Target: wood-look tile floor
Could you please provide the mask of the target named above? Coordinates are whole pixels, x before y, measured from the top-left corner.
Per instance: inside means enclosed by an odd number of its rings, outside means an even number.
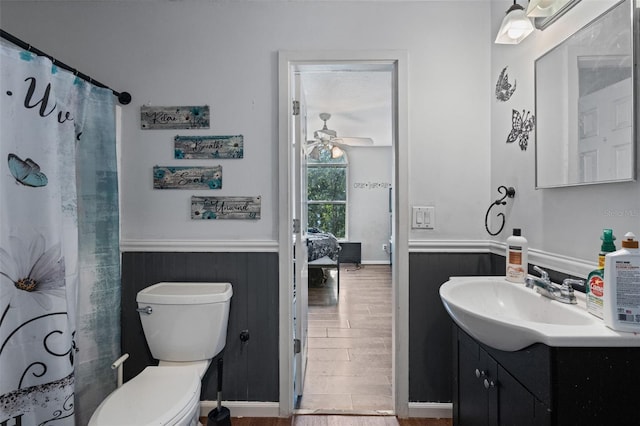
[[[340,415],[301,415],[291,418],[263,418],[231,417],[232,426],[452,426],[451,419],[424,419],[420,418],[402,419],[397,419],[392,416],[362,416]],[[207,418],[201,418],[201,423],[207,426]]]
[[[391,267],[384,265],[368,265],[357,268],[354,264],[341,265],[340,276],[340,295],[336,294],[335,270],[326,270],[332,274],[323,287],[309,289],[308,340],[308,361],[303,394],[299,406],[299,413],[352,414],[393,414],[392,383],[392,308]]]
[[[234,417],[230,420],[233,426],[452,426],[452,419],[431,419],[421,418],[399,419],[391,415],[384,415],[393,411],[391,391],[392,333],[392,312],[391,267],[368,265],[356,269],[354,265],[342,265],[340,273],[341,282],[339,299],[336,293],[335,270],[331,270],[333,276],[323,288],[309,288],[309,355],[305,385],[299,413],[292,418],[262,418]],[[207,418],[201,418],[202,425],[207,425]]]

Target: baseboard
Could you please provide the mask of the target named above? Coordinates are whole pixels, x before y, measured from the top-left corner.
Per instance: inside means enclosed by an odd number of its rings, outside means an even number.
[[[222,405],[229,409],[232,417],[266,417],[275,418],[280,416],[279,408],[280,407],[278,402],[241,401],[240,401],[223,401]],[[210,411],[217,407],[217,401],[200,401],[200,417],[206,417]]]
[[[275,418],[280,416],[279,407],[279,402],[229,401],[223,401],[222,405],[230,410],[232,417],[266,417]],[[411,402],[408,404],[409,418],[452,418],[453,403]],[[201,417],[206,417],[210,411],[217,407],[217,401],[200,401]]]
[[[453,403],[415,402],[408,402],[409,418],[452,418]]]

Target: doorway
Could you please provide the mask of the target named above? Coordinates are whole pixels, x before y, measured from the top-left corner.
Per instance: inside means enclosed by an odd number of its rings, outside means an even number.
[[[291,169],[296,163],[291,147],[296,138],[294,121],[292,117],[294,85],[294,75],[301,69],[348,67],[389,67],[392,77],[392,120],[393,172],[391,204],[395,213],[392,220],[390,244],[393,248],[391,256],[393,267],[391,277],[392,381],[392,396],[394,412],[400,416],[408,416],[408,273],[407,166],[407,103],[406,52],[398,51],[378,52],[280,52],[279,58],[280,162],[280,251],[280,273],[281,277],[280,300],[280,349],[281,353],[280,362],[280,414],[288,416],[294,412],[295,402],[294,382],[296,363],[294,354],[306,341],[295,341],[294,320],[296,306],[294,276],[292,261],[294,254],[291,232],[294,223],[293,219],[294,201],[292,195],[295,186]]]
[[[309,213],[300,215],[303,226],[309,230],[307,245],[309,266],[308,278],[308,309],[298,309],[306,318],[296,318],[296,326],[306,324],[306,334],[296,327],[297,332],[307,339],[296,359],[295,369],[302,374],[295,376],[296,413],[390,414],[394,412],[392,392],[391,268],[378,268],[371,263],[389,262],[388,251],[382,247],[390,247],[392,207],[389,194],[393,180],[393,64],[348,62],[336,64],[304,64],[294,67],[297,99],[300,105],[301,143],[307,155],[301,157],[300,171],[306,175],[307,188],[296,188],[292,198],[294,203],[306,196],[300,206]],[[327,262],[327,255],[340,260],[339,271],[334,266],[317,268],[317,262]],[[300,308],[302,303],[300,287],[296,287],[296,306]],[[306,366],[301,364],[301,353],[306,357]],[[338,241],[343,248],[338,252],[328,250],[340,248]],[[361,266],[363,258],[367,266]]]

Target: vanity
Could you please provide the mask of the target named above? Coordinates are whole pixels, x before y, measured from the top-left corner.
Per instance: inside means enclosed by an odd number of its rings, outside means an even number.
[[[571,347],[550,347],[543,344],[536,344],[516,352],[500,351],[480,343],[456,326],[454,330],[454,358],[453,417],[454,425],[514,425],[523,426],[640,424],[640,408],[638,404],[640,393],[640,347],[607,348]]]
[[[467,426],[482,425],[546,426],[551,425],[621,425],[640,424],[640,335],[609,330],[602,321],[585,312],[583,296],[579,295],[578,305],[569,305],[550,299],[523,285],[509,282],[502,277],[453,277],[440,288],[440,295],[447,311],[454,321],[453,332],[453,425]]]

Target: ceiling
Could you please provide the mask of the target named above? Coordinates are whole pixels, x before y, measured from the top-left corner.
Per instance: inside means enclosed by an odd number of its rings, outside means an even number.
[[[375,146],[390,146],[392,142],[392,93],[393,69],[391,65],[336,64],[332,65],[308,65],[299,67],[302,88],[306,104],[308,129],[307,134],[309,138],[313,138],[313,132],[322,128],[323,123],[318,115],[323,112],[330,113],[331,117],[326,124],[328,128],[337,131],[337,137],[364,137],[373,139]]]

